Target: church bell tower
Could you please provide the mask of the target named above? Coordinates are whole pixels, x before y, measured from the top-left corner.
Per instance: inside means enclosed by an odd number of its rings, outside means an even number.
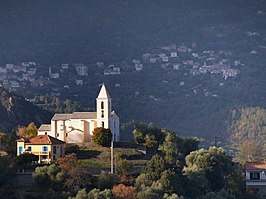
[[[112,109],[111,104],[112,106],[111,99],[111,98],[107,90],[106,89],[105,85],[103,84],[99,93],[98,97],[96,98],[97,110],[97,127],[111,128],[110,127],[111,111]]]

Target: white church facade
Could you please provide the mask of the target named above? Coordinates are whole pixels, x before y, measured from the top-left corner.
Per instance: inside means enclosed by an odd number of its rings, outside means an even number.
[[[68,143],[84,143],[91,142],[91,138],[93,131],[96,127],[101,127],[108,128],[111,130],[113,141],[120,141],[120,127],[119,118],[113,110],[112,112],[112,103],[110,95],[106,89],[105,85],[102,85],[98,96],[96,99],[96,112],[74,112],[70,114],[55,114],[51,120],[51,124],[42,124],[38,131],[38,135],[42,135],[46,134]]]

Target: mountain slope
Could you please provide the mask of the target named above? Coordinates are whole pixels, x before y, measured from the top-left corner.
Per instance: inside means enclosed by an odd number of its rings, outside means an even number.
[[[19,125],[26,125],[30,123],[30,122],[34,122],[38,127],[41,123],[46,123],[50,121],[52,114],[38,107],[27,101],[22,97],[18,96],[13,93],[8,91],[5,89],[0,85],[0,131],[3,131],[8,133],[12,130],[13,130]]]

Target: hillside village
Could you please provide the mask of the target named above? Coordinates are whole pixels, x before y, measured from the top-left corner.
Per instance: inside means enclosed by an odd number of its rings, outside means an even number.
[[[182,44],[179,46],[173,44],[156,48],[151,51],[146,53],[140,58],[133,59],[131,63],[123,62],[109,65],[101,61],[90,65],[82,63],[64,63],[60,65],[48,66],[44,66],[39,63],[34,61],[17,64],[12,64],[10,63],[0,67],[0,82],[5,87],[17,90],[22,90],[48,94],[52,97],[65,97],[63,92],[67,89],[70,93],[72,89],[81,88],[89,83],[87,77],[94,76],[118,76],[125,72],[128,75],[135,71],[140,73],[144,70],[153,72],[153,70],[172,71],[182,72],[184,77],[189,76],[203,76],[208,74],[220,76],[226,80],[229,78],[236,78],[240,73],[240,69],[243,64],[240,60],[232,60],[232,52],[228,51],[222,51],[216,52],[213,50],[208,50],[198,51],[196,42],[189,46]],[[119,80],[115,85],[115,87],[121,87],[121,83]],[[186,86],[186,82],[180,81],[180,86]],[[27,99],[32,102],[36,102],[34,98]],[[166,78],[162,83],[169,83]],[[208,96],[208,92],[206,90],[204,95]],[[221,81],[220,86],[225,85]],[[195,91],[193,88],[189,88]]]

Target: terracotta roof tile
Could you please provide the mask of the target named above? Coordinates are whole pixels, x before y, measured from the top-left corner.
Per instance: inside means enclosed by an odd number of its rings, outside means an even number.
[[[66,143],[62,141],[51,136],[47,135],[39,135],[39,136],[29,139],[21,138],[16,141],[22,142],[23,141],[28,144],[39,145],[45,145],[58,144],[62,144]]]
[[[258,162],[247,162],[246,165],[246,170],[266,170],[266,161],[262,161]]]

